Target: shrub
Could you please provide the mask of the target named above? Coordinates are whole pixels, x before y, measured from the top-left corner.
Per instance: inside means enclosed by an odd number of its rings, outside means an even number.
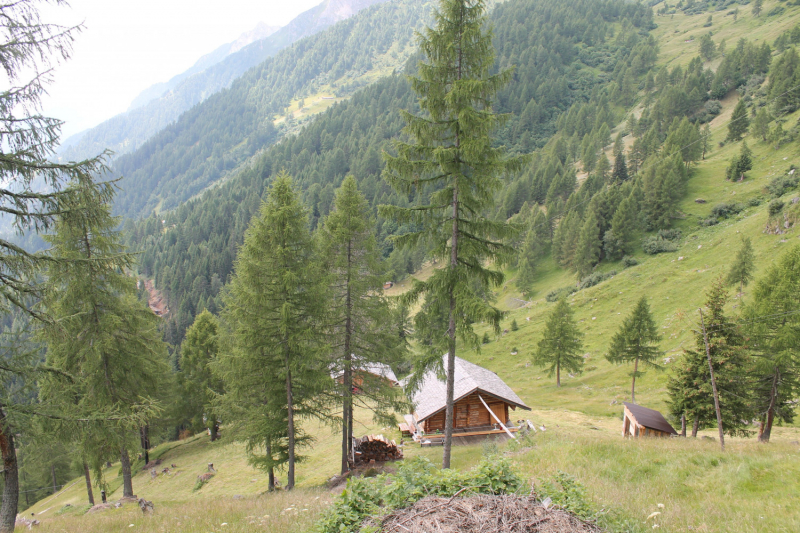
[[[485,332],[483,336],[482,342],[483,344],[487,344],[490,342],[490,338],[488,332]]]
[[[192,491],[198,491],[214,477],[214,473],[204,473],[198,477],[195,485]]]
[[[612,271],[605,273],[595,272],[586,277],[581,280],[579,287],[580,289],[584,289],[589,288],[598,284],[616,275],[617,271]]]
[[[708,227],[719,224],[719,219],[717,218],[711,217],[713,218],[704,219],[699,221],[700,226],[704,227]]]
[[[578,288],[574,287],[564,287],[564,288],[552,290],[546,296],[546,301],[551,303],[559,300],[560,298],[568,296],[578,291]]]
[[[761,198],[755,197],[756,198],[751,198],[747,203],[748,207],[755,207],[761,205],[762,201]]]
[[[632,267],[638,265],[638,261],[633,257],[627,255],[623,257],[622,262],[623,266],[626,268]]]
[[[784,209],[785,203],[778,199],[773,199],[768,205],[769,216],[774,216],[778,214]]]
[[[678,249],[678,245],[670,240],[664,239],[659,236],[651,236],[644,240],[643,245],[643,251],[650,255],[655,255],[660,253],[673,252]]]
[[[721,112],[722,108],[720,101],[715,99],[712,99],[707,101],[704,105],[704,109],[709,115],[716,116]]]
[[[712,218],[715,218],[719,220],[725,219],[731,216],[739,213],[747,207],[745,205],[738,203],[733,204],[727,203],[722,203],[713,207],[711,212]]]
[[[767,191],[775,198],[779,197],[786,193],[796,189],[800,183],[800,175],[795,174],[795,175],[789,175],[776,177],[772,179],[767,187]]]
[[[515,319],[513,319],[510,327],[511,331],[515,331],[519,330],[518,325]]]
[[[672,241],[680,239],[682,235],[681,231],[677,229],[663,229],[658,231],[658,237],[667,240]]]

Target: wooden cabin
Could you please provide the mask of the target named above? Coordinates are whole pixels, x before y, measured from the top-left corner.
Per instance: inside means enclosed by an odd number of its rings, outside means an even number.
[[[510,387],[503,382],[494,372],[456,357],[455,366],[454,403],[454,435],[503,433],[507,430],[517,431],[511,420],[511,411],[518,409],[530,410]],[[446,382],[438,378],[436,371],[428,371],[411,400],[415,407],[414,413],[406,418],[407,429],[415,436],[443,434],[445,429],[446,403]]]
[[[631,403],[624,402],[623,425],[622,435],[625,437],[671,437],[678,434],[674,428],[667,421],[660,412]]]
[[[381,382],[391,387],[397,386],[399,382],[395,374],[390,366],[382,363],[371,362],[363,361],[360,357],[354,356],[352,362],[352,367],[353,373],[352,384],[354,392],[359,393],[364,387],[364,381],[371,381],[373,384]],[[331,374],[338,384],[343,384],[343,371],[339,370]]]

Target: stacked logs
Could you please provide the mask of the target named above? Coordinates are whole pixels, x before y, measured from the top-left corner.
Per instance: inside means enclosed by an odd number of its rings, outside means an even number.
[[[354,438],[354,452],[356,465],[403,459],[403,455],[402,448],[398,446],[394,440],[388,440],[382,435],[368,435],[361,438]]]

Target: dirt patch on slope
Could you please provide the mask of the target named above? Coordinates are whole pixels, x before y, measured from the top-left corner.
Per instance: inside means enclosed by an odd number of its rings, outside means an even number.
[[[148,304],[151,310],[158,316],[162,317],[169,313],[169,309],[166,300],[160,292],[155,288],[153,280],[147,279],[149,280],[145,280],[145,288],[148,293]]]

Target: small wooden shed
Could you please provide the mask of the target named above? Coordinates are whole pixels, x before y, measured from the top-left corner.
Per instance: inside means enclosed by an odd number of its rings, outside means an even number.
[[[456,357],[455,364],[454,405],[454,434],[469,435],[503,433],[507,430],[516,431],[511,420],[510,411],[518,408],[530,410],[512,389],[499,378],[494,372]],[[412,399],[416,409],[414,413],[406,418],[408,428],[416,435],[443,433],[445,428],[446,390],[446,382],[439,379],[437,372],[429,371],[424,377]],[[446,368],[446,355],[444,364]]]
[[[364,387],[365,382],[371,382],[373,388],[380,383],[393,387],[398,385],[398,380],[393,370],[389,365],[382,363],[365,361],[361,358],[354,355],[352,361],[353,383],[354,392],[360,392]],[[339,369],[330,374],[339,384],[343,383],[343,370]]]
[[[671,437],[678,434],[660,412],[631,403],[624,402],[623,425],[622,435],[625,437]]]

